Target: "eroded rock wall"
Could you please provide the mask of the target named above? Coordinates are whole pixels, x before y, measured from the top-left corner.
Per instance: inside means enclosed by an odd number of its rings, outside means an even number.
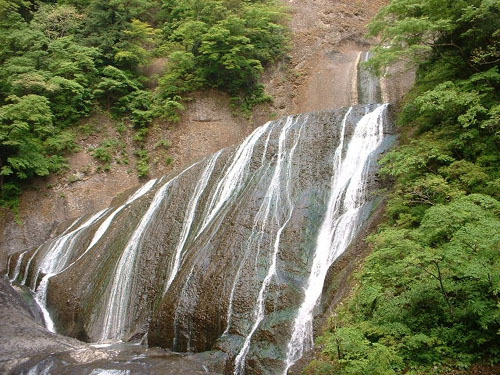
[[[356,182],[358,194],[350,207],[344,206],[352,178],[347,175],[346,184],[338,187],[337,220],[355,210],[348,236],[354,236],[368,216],[379,185],[376,176],[376,162],[379,154],[388,148],[394,139],[387,106],[362,105],[354,107],[287,117],[258,128],[239,146],[225,149],[193,165],[178,175],[152,181],[130,196],[116,200],[115,205],[99,214],[77,220],[57,239],[29,252],[11,258],[9,274],[15,275],[18,282],[40,289],[44,278],[48,281],[46,304],[55,321],[58,332],[92,342],[139,340],[146,335],[149,344],[183,352],[216,350],[226,354],[229,372],[271,374],[283,372],[292,362],[289,345],[299,309],[304,300],[318,246],[318,237],[330,206],[334,187],[339,177],[338,163],[352,154],[351,144],[376,136],[378,141],[362,165],[352,165],[352,169],[360,168],[363,179]],[[366,118],[373,115],[376,123],[360,136],[356,129]],[[62,241],[66,245],[59,249],[56,245]],[[320,314],[322,309],[316,309],[310,314]],[[341,254],[345,247],[334,250]]]

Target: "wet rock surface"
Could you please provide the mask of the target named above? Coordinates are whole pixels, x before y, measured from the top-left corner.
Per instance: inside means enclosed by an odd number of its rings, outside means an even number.
[[[22,298],[20,294],[13,289],[5,278],[0,278],[0,315],[2,321],[0,325],[0,373],[7,374],[15,366],[32,358],[49,355],[49,353],[62,352],[79,348],[83,345],[76,340],[66,337],[48,332],[45,328],[35,321],[36,312],[32,313],[32,307]]]
[[[195,355],[174,353],[157,348],[149,348],[139,345],[122,344],[93,346],[71,338],[49,332],[43,327],[39,312],[33,306],[31,296],[23,289],[15,290],[5,278],[0,278],[0,314],[2,321],[0,328],[0,373],[8,375],[36,375],[40,374],[63,375],[160,375],[223,374],[224,353],[212,352]]]
[[[26,285],[40,289],[44,279],[48,284],[45,302],[59,332],[88,342],[127,341],[145,340],[152,346],[158,346],[178,352],[195,352],[210,364],[207,370],[231,373],[239,366],[247,374],[274,374],[283,372],[289,360],[289,344],[298,310],[304,300],[319,234],[337,171],[332,167],[338,158],[348,157],[348,146],[361,119],[374,111],[383,114],[379,128],[381,141],[362,167],[365,176],[358,188],[364,192],[359,199],[353,235],[368,218],[379,184],[375,175],[377,155],[389,147],[394,139],[389,111],[377,105],[361,105],[354,107],[287,117],[259,128],[239,146],[225,149],[193,165],[180,174],[153,181],[128,197],[117,199],[114,206],[96,215],[84,217],[72,223],[56,240],[10,259],[9,276]],[[147,360],[116,359],[115,369],[140,373],[155,373],[156,363],[146,354]],[[67,354],[58,354],[35,364],[39,374],[49,365],[53,374],[66,372]],[[179,357],[165,354],[165,368],[175,372]],[[186,369],[196,374],[197,359]],[[90,369],[85,361],[81,374]],[[321,314],[321,308],[316,308],[314,314]],[[66,244],[60,250],[57,243]]]
[[[121,344],[105,348],[97,348],[88,347],[81,349],[52,354],[42,357],[35,357],[11,370],[10,374],[29,375],[36,374],[65,375],[69,374],[74,375],[198,375],[204,374],[213,375],[222,375],[221,366],[217,364],[221,362],[219,353],[204,353],[203,356],[189,355],[174,353],[159,349],[148,349],[144,347]]]

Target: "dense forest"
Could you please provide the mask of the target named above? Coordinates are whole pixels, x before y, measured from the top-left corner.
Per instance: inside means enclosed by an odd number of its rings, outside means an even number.
[[[399,116],[402,138],[401,145],[383,157],[381,173],[396,182],[387,204],[385,221],[369,239],[373,252],[355,278],[355,288],[350,297],[329,320],[328,329],[318,341],[323,351],[309,366],[308,374],[388,375],[393,374],[459,374],[475,363],[498,364],[500,360],[500,57],[500,0],[392,0],[371,23],[370,33],[382,39],[371,66],[380,72],[391,62],[402,60],[418,65],[416,85],[406,99]]]
[[[277,1],[261,0],[94,0],[90,1],[74,0],[47,1],[29,0],[0,0],[0,206],[16,209],[21,190],[33,177],[44,176],[63,170],[67,165],[65,155],[77,149],[78,121],[100,108],[132,124],[136,134],[139,177],[148,174],[148,155],[142,145],[150,124],[156,118],[177,122],[191,91],[215,87],[229,94],[236,109],[246,114],[256,104],[272,100],[258,82],[265,65],[285,55],[288,48],[288,37],[285,25],[286,11]],[[155,58],[165,58],[167,67],[161,77],[145,77],[144,68]],[[94,156],[103,160],[110,157],[105,145],[94,152]],[[157,88],[147,82],[158,79]]]

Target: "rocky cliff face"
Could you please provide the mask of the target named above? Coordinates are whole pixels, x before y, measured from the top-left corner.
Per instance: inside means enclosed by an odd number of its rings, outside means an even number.
[[[223,148],[240,142],[257,127],[269,119],[289,114],[331,109],[356,104],[356,64],[361,52],[369,48],[367,41],[363,37],[366,33],[365,25],[387,0],[372,0],[360,2],[347,0],[326,0],[304,1],[284,0],[291,11],[290,29],[293,42],[290,58],[269,67],[263,81],[267,91],[273,96],[274,102],[269,106],[261,106],[256,109],[249,121],[231,114],[230,97],[212,90],[193,94],[193,102],[186,103],[187,109],[179,124],[157,122],[151,128],[146,147],[151,155],[151,177],[158,177],[173,171],[178,172],[186,166]],[[8,255],[26,248],[33,247],[57,234],[57,225],[79,216],[89,214],[109,206],[112,197],[137,185],[138,179],[134,171],[134,150],[131,131],[126,133],[123,140],[128,144],[127,154],[131,165],[112,164],[112,170],[106,173],[98,172],[100,164],[91,156],[90,147],[96,147],[107,138],[123,137],[115,131],[118,126],[105,112],[89,118],[84,126],[98,126],[100,134],[85,136],[79,142],[82,151],[69,156],[70,167],[65,174],[36,180],[31,188],[23,193],[20,210],[21,225],[16,224],[13,213],[0,211],[0,271],[5,268]],[[414,80],[405,73],[391,69],[392,78],[385,80],[386,95],[383,102],[394,102],[402,97]],[[158,59],[147,69],[152,73],[161,73],[163,59]],[[168,151],[155,147],[158,140],[169,139],[173,145]],[[167,155],[173,158],[174,162],[167,166],[165,162]]]
[[[8,271],[10,278],[35,290],[40,305],[48,309],[59,333],[91,342],[111,342],[147,339],[148,343],[181,352],[215,351],[229,374],[274,374],[286,372],[311,346],[313,318],[320,313],[323,284],[331,264],[347,247],[367,218],[379,187],[376,178],[376,159],[394,140],[387,105],[360,105],[354,107],[287,117],[258,128],[238,146],[222,150],[189,167],[178,175],[150,181],[130,196],[115,200],[114,206],[74,222],[56,239],[37,248],[11,257]],[[46,311],[45,317],[50,326],[50,317]]]

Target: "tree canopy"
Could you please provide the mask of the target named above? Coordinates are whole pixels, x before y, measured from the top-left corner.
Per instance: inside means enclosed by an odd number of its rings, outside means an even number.
[[[267,1],[179,0],[164,0],[161,19],[170,21],[164,23],[161,32],[161,48],[170,51],[167,73],[160,79],[159,98],[157,112],[164,117],[174,120],[178,119],[178,111],[183,109],[182,98],[185,93],[203,88],[215,88],[228,92],[232,97],[234,103],[244,110],[250,110],[255,104],[271,100],[258,82],[264,66],[285,55],[288,47],[286,29],[284,25],[286,14],[282,6],[276,1]]]
[[[286,53],[288,38],[284,24],[286,18],[284,9],[277,5],[277,0],[256,1],[236,0],[185,1],[177,0],[90,0],[0,0],[0,206],[15,207],[22,183],[36,176],[44,176],[65,167],[64,154],[75,148],[75,123],[90,114],[97,105],[132,123],[137,133],[136,139],[140,148],[151,122],[158,116],[173,122],[178,120],[187,94],[193,90],[215,88],[228,92],[237,106],[247,112],[256,103],[271,100],[258,82],[265,65]],[[148,79],[140,72],[155,56],[168,58],[168,65],[155,91],[144,86]]]
[[[402,60],[418,66],[416,85],[404,101],[398,119],[405,141],[381,160],[381,173],[394,181],[394,188],[388,199],[385,221],[369,239],[373,252],[356,276],[356,289],[352,296],[330,321],[329,328],[319,340],[324,346],[322,356],[309,365],[308,374],[449,374],[467,368],[477,362],[496,363],[500,361],[500,141],[499,93],[500,89],[500,1],[494,0],[450,1],[446,0],[392,0],[371,23],[370,32],[381,39],[371,66],[381,74],[389,63]]]

